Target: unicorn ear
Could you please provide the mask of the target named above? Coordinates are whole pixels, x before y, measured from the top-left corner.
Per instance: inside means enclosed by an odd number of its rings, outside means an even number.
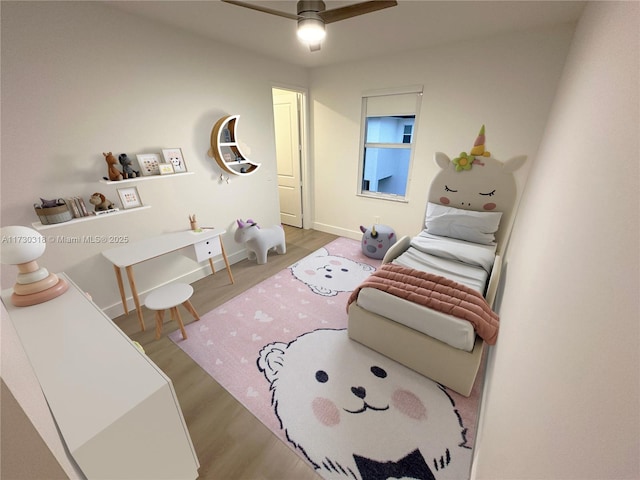
[[[441,152],[435,152],[434,157],[434,159],[437,165],[442,169],[446,169],[450,163],[450,159],[445,153]]]
[[[513,172],[519,169],[525,163],[527,158],[526,155],[521,155],[512,158],[503,163],[503,168],[508,172]]]
[[[237,219],[237,224],[239,228],[244,228],[245,226],[244,222],[240,219]]]

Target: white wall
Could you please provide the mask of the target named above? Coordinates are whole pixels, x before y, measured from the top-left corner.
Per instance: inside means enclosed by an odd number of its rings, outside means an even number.
[[[182,147],[188,168],[194,175],[137,183],[143,202],[153,208],[134,213],[58,227],[42,232],[52,239],[40,263],[52,271],[65,271],[83,288],[91,293],[96,303],[113,315],[121,313],[113,268],[99,253],[104,249],[118,244],[66,244],[56,240],[58,236],[77,238],[86,235],[120,235],[132,241],[165,232],[189,228],[188,215],[196,212],[200,225],[226,228],[225,245],[234,262],[244,257],[240,246],[234,243],[231,233],[236,218],[250,217],[265,225],[279,222],[271,89],[273,83],[308,86],[308,72],[304,69],[268,60],[259,56],[145,20],[94,2],[2,2],[2,106],[1,225],[28,225],[38,220],[31,206],[40,199],[82,195],[85,199],[98,190],[119,204],[116,186],[97,183],[108,172],[102,152],[126,153],[134,159],[137,153],[160,152],[162,148]],[[263,166],[252,176],[233,178],[231,184],[219,181],[221,170],[208,155],[211,128],[217,119],[225,114],[240,114],[239,138],[251,148],[251,158]],[[136,267],[139,291],[143,291],[195,271],[192,277],[208,273],[208,263],[200,264],[177,253]],[[16,267],[4,267],[2,278],[3,289],[11,286],[15,278]]]
[[[487,148],[497,159],[504,160],[520,154],[528,155],[531,163],[537,151],[573,32],[573,25],[567,25],[544,30],[516,33],[439,47],[313,70],[311,88],[315,217],[314,228],[356,238],[362,237],[358,226],[372,224],[375,217],[392,226],[398,235],[413,235],[419,230],[425,209],[428,187],[437,170],[432,154],[438,150],[453,155],[470,150],[482,124],[486,124]],[[415,156],[407,193],[408,204],[357,196],[362,92],[369,90],[408,86],[424,84],[424,94],[415,137]],[[520,180],[526,177],[527,166],[517,173]]]
[[[507,278],[501,308],[501,332],[488,373],[487,400],[477,455],[477,479],[535,479],[640,478],[639,353],[640,192],[639,171],[639,45],[640,5],[636,2],[590,2],[579,23],[537,159],[533,163],[507,255]]]

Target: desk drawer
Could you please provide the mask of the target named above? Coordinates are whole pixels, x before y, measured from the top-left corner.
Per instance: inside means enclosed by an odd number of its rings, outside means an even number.
[[[194,244],[194,247],[197,261],[200,262],[207,259],[212,258],[222,253],[220,243],[219,236],[211,239],[207,240]]]

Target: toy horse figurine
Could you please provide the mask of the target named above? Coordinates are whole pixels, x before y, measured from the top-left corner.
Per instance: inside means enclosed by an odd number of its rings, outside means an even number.
[[[258,265],[267,263],[267,254],[270,249],[274,249],[278,254],[282,254],[286,253],[286,248],[285,237],[283,228],[279,225],[273,227],[262,229],[252,220],[248,219],[245,224],[240,218],[237,221],[238,228],[234,235],[234,240],[239,243],[244,243],[248,253],[248,260],[256,259]]]
[[[103,155],[108,166],[108,177],[103,177],[107,180],[112,181],[118,181],[123,180],[123,176],[116,166],[118,160],[113,156],[112,152],[104,153],[103,151]]]

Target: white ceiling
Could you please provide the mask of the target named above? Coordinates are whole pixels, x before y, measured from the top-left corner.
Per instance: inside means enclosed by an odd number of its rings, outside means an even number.
[[[304,67],[317,67],[428,47],[435,45],[577,21],[586,2],[578,1],[447,1],[399,0],[397,6],[326,25],[327,36],[320,51],[312,53],[296,39],[296,21],[212,0],[196,1],[180,0],[176,1],[105,1],[108,5],[219,41]],[[252,1],[274,9],[296,14],[296,1]],[[328,9],[356,3],[352,1],[325,0]]]

